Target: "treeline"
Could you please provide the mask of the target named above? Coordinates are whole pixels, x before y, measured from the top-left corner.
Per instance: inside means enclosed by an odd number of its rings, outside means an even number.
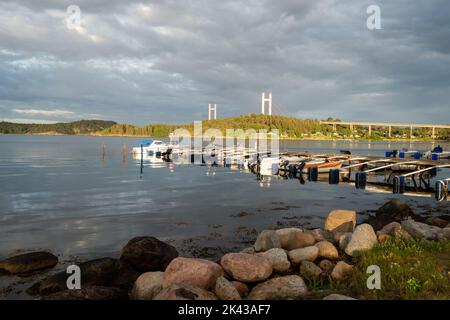
[[[204,131],[210,128],[218,129],[225,135],[227,129],[242,129],[244,130],[253,129],[257,131],[263,129],[267,130],[268,132],[272,129],[278,129],[280,134],[289,137],[300,137],[304,134],[308,133],[312,133],[323,130],[326,131],[330,129],[325,126],[321,126],[318,120],[301,119],[281,116],[269,116],[263,115],[251,114],[237,117],[220,119],[201,122]],[[98,133],[102,135],[137,136],[166,137],[176,129],[185,128],[193,135],[194,124],[173,125],[161,124],[154,124],[141,127],[125,124],[117,124]]]
[[[0,122],[0,133],[5,134],[44,134],[42,133],[71,135],[80,134],[92,134],[108,128],[116,124],[116,122],[99,120],[83,120],[67,123],[43,124],[24,124],[5,122]]]
[[[192,133],[193,131],[193,125],[179,125],[157,124],[147,125],[142,127],[133,125],[125,124],[116,124],[108,128],[97,133],[98,135],[109,136],[135,136],[162,137],[168,137],[170,133],[179,128],[184,128],[188,130]]]
[[[227,129],[241,129],[245,130],[250,129],[259,130],[264,129],[268,132],[273,129],[278,129],[280,135],[295,138],[301,137],[303,134],[327,131],[328,127],[320,125],[319,120],[304,119],[275,115],[270,116],[258,114],[251,114],[247,115],[243,115],[238,117],[204,121],[203,124],[204,129],[213,128],[221,130],[225,134]]]

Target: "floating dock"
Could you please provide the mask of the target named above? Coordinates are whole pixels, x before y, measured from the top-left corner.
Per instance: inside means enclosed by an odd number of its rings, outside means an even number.
[[[299,179],[301,183],[307,180],[313,182],[319,181],[334,184],[344,183],[349,184],[354,184],[357,189],[370,190],[377,189],[396,194],[411,194],[429,196],[435,196],[436,200],[441,201],[448,200],[450,178],[437,179],[438,172],[448,169],[450,177],[450,153],[446,152],[425,154],[419,151],[402,151],[394,156],[392,152],[386,152],[386,157],[376,156],[356,156],[344,151],[340,154],[301,152],[286,152],[275,154],[262,153],[255,149],[243,147],[231,147],[209,146],[211,147],[194,149],[187,147],[178,147],[161,156],[164,160],[180,164],[187,164],[191,163],[215,166],[235,167],[244,170],[248,170],[259,176],[278,176],[285,179]]]

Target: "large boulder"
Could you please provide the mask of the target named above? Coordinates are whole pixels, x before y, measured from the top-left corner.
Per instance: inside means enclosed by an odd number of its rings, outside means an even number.
[[[135,283],[131,292],[131,299],[136,300],[151,300],[162,290],[163,286],[164,273],[159,271],[155,272],[148,272],[143,274],[139,276]]]
[[[283,229],[275,230],[278,236],[280,241],[281,247],[286,250],[291,250],[305,247],[313,245],[315,243],[315,239],[313,235],[309,232],[305,232],[301,229],[297,228],[287,228]]]
[[[438,216],[436,217],[431,217],[427,218],[425,222],[428,224],[442,228],[445,228],[450,222],[450,216]]]
[[[204,290],[204,289],[189,285],[171,285],[171,286],[164,288],[157,294],[153,300],[217,300],[216,295],[211,292]]]
[[[392,237],[399,237],[407,239],[412,239],[412,236],[402,227],[400,223],[396,222],[391,222],[378,231],[376,233],[378,237],[378,241],[380,242],[384,242],[388,240]]]
[[[272,248],[279,248],[281,247],[280,240],[277,233],[275,231],[271,230],[263,230],[258,236],[255,242],[254,246],[253,246],[256,252],[264,251],[268,250]]]
[[[238,281],[231,281],[231,283],[236,289],[239,293],[242,299],[246,298],[247,297],[249,292],[249,288],[245,283]]]
[[[122,253],[120,259],[126,262],[141,272],[158,271],[164,271],[169,263],[178,256],[178,252],[174,247],[159,240],[153,237],[136,237],[129,241],[122,250]]]
[[[395,199],[386,203],[381,207],[378,210],[375,216],[370,217],[364,222],[371,225],[375,230],[379,230],[388,224],[395,221],[400,222],[406,218],[410,217],[417,221],[423,221],[424,219],[419,216],[415,215],[413,211],[406,203],[401,201],[397,199]]]
[[[402,220],[401,225],[413,238],[417,239],[438,240],[439,238],[439,233],[441,232],[441,228],[412,220],[413,219],[407,219],[403,221]]]
[[[1,261],[0,262],[0,269],[3,269],[13,274],[25,274],[32,273],[47,269],[52,268],[58,263],[58,258],[54,255],[50,253],[46,252],[32,252],[14,256]]]
[[[222,276],[217,279],[215,286],[214,291],[217,297],[221,300],[241,300],[241,296],[239,292],[235,286],[232,283]]]
[[[332,278],[337,281],[342,281],[346,279],[353,271],[353,266],[343,261],[339,261],[332,270],[331,275]]]
[[[335,233],[336,232],[353,232],[356,225],[356,212],[348,210],[332,210],[328,215],[326,219],[324,230]]]
[[[109,300],[126,300],[127,296],[125,292],[117,288],[111,287],[92,286],[83,287],[78,290],[65,290],[58,292],[54,293],[44,297],[43,300]]]
[[[272,265],[273,272],[280,274],[282,274],[286,272],[290,269],[291,265],[291,264],[285,251],[285,250],[278,248],[273,248],[261,253],[256,254],[268,260],[269,260]]]
[[[438,240],[450,240],[450,227],[445,227],[447,228],[443,228],[437,231],[437,236]]]
[[[321,257],[329,259],[337,259],[339,256],[338,252],[336,248],[331,242],[327,241],[321,241],[315,244],[315,246],[319,249],[318,256]]]
[[[377,232],[377,233],[386,234],[392,236],[394,236],[396,231],[400,229],[401,228],[401,224],[399,222],[395,222],[395,221],[386,225],[378,231]]]
[[[318,229],[314,229],[307,232],[311,233],[314,237],[316,242],[328,240],[326,241],[329,241],[333,239],[333,233],[317,228]]]
[[[344,251],[348,244],[351,238],[352,234],[353,233],[347,232],[349,233],[341,233],[339,237],[337,242],[340,250]]]
[[[82,286],[99,286],[103,287],[120,286],[124,286],[131,285],[138,278],[138,273],[129,266],[117,259],[109,258],[101,258],[99,259],[91,260],[78,265],[80,269]],[[46,278],[30,287],[27,291],[30,295],[47,295],[68,289],[67,286],[67,280],[71,275],[63,271],[61,272]]]
[[[319,249],[318,247],[314,245],[315,246],[310,246],[302,248],[295,249],[288,252],[289,257],[292,263],[295,264],[299,264],[303,261],[312,261],[316,260],[319,254]]]
[[[167,287],[175,284],[182,285],[186,284],[207,290],[210,290],[214,288],[217,278],[223,275],[223,271],[220,265],[214,262],[202,259],[188,258],[178,257],[171,261],[164,273],[163,287]]]
[[[271,275],[273,270],[272,265],[268,259],[255,255],[248,254],[242,253],[229,253],[224,255],[221,259],[221,264],[224,270],[231,276],[236,280],[244,282],[254,282],[266,280]]]
[[[294,275],[285,276],[274,278],[259,284],[253,288],[248,297],[248,300],[284,300],[299,299],[307,295],[308,291],[306,286],[303,280],[300,276]]]
[[[358,256],[361,252],[366,251],[372,249],[373,246],[378,243],[378,240],[374,230],[369,224],[362,224],[357,226],[350,239],[345,249],[345,253],[350,256],[354,257]]]
[[[320,277],[322,273],[322,269],[316,265],[312,262],[308,261],[303,261],[300,266],[300,275],[305,278],[308,279],[316,279]]]

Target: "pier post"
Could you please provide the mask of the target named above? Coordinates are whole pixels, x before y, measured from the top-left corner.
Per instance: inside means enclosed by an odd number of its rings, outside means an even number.
[[[371,135],[372,131],[372,127],[370,124],[368,127],[369,138]]]
[[[126,161],[126,154],[127,150],[126,145],[127,144],[123,143],[122,148],[122,160],[124,164]]]
[[[392,127],[390,126],[389,125],[388,130],[389,134],[388,132],[389,138],[391,138],[392,132]]]
[[[410,126],[410,136],[411,140],[413,137],[413,128],[414,127]]]
[[[106,155],[106,146],[105,142],[102,142],[102,160],[105,161]]]
[[[432,127],[432,137],[434,140],[436,136],[435,133],[435,127]]]

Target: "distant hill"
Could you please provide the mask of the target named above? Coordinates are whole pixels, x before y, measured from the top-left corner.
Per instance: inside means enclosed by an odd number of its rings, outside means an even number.
[[[379,127],[373,127],[370,137],[367,127],[361,126],[354,127],[353,131],[346,125],[337,125],[335,132],[332,126],[320,124],[319,120],[298,118],[275,115],[248,114],[234,117],[202,121],[203,131],[211,128],[218,129],[225,135],[227,129],[241,129],[245,131],[249,129],[259,130],[264,128],[268,132],[272,129],[278,129],[281,138],[304,139],[343,139],[398,140],[409,140],[409,128],[392,128],[392,138],[389,137],[387,128]],[[182,124],[151,124],[144,126],[138,126],[127,124],[119,124],[112,121],[90,120],[83,120],[69,123],[43,124],[23,124],[0,122],[0,134],[46,134],[85,135],[108,136],[133,136],[161,138],[166,137],[176,129],[185,128],[193,135],[194,123]],[[430,129],[414,129],[414,139],[430,140]],[[438,140],[450,141],[450,129],[438,129],[436,132]]]
[[[252,129],[258,130],[265,129],[268,131],[272,129],[278,129],[281,135],[288,137],[300,137],[304,134],[313,133],[323,130],[331,130],[329,126],[321,126],[318,120],[302,119],[275,115],[271,116],[255,114],[249,114],[236,117],[205,121],[202,122],[203,130],[212,128],[221,130],[223,134],[226,134],[226,129],[241,129],[245,130]],[[174,125],[160,124],[154,124],[141,127],[127,124],[117,124],[98,133],[100,135],[136,136],[167,137],[173,131],[178,128],[184,128],[193,133],[193,124]]]
[[[5,134],[62,134],[66,135],[87,134],[92,134],[96,132],[104,130],[116,124],[116,122],[99,120],[82,120],[73,122],[66,123],[44,124],[24,124],[5,122],[0,122],[0,133]]]

